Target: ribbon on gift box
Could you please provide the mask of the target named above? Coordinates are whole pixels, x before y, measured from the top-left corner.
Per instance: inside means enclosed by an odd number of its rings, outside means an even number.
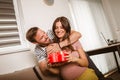
[[[67,52],[63,51],[59,51],[57,52],[56,52],[48,54],[49,63],[58,63],[67,61],[66,57],[64,57],[68,55]]]

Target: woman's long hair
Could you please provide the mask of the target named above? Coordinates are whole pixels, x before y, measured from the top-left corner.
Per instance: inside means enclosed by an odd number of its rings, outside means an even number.
[[[63,16],[61,17],[56,18],[53,24],[53,25],[52,29],[55,35],[54,40],[55,43],[59,43],[60,41],[60,40],[55,33],[56,25],[57,22],[61,22],[63,28],[66,32],[66,33],[63,38],[62,41],[66,39],[68,39],[68,42],[71,43],[69,38],[71,31],[71,27],[69,21],[66,17]],[[61,48],[64,49],[68,48],[72,50],[74,50],[72,46],[73,45],[71,45]]]

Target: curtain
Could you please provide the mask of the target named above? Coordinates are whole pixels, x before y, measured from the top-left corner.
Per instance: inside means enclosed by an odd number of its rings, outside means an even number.
[[[101,32],[106,38],[107,39],[113,39],[113,34],[111,32],[111,28],[109,26],[109,22],[108,22],[104,13],[101,0],[69,0],[69,5],[73,21],[73,22],[75,29],[75,30],[79,31],[82,35],[82,38],[80,40],[82,45],[85,50],[85,51],[94,49],[99,48],[105,46],[107,46],[107,44],[103,38],[103,36],[101,36]],[[108,54],[105,54],[93,56],[91,56],[92,59],[95,63],[98,68],[104,73],[106,73],[116,67],[116,65],[114,61],[115,61],[112,53]]]

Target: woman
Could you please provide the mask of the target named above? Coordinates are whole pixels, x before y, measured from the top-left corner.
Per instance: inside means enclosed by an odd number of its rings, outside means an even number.
[[[79,42],[79,41],[76,42],[73,44],[62,48],[62,50],[64,50],[70,54],[67,56],[66,57],[68,61],[68,62],[60,67],[60,73],[64,80],[98,80],[97,76],[95,74],[94,70],[90,69],[86,66],[88,66],[88,61],[84,51]],[[71,29],[68,19],[65,17],[59,17],[54,21],[53,26],[53,31],[55,35],[54,42],[58,43],[66,39],[68,39],[68,41],[70,41],[69,38],[70,32],[71,34]]]

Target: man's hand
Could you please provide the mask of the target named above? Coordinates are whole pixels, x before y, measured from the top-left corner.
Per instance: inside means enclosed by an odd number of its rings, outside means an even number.
[[[47,51],[47,53],[58,52],[56,51],[61,51],[61,49],[58,43],[53,43],[49,45],[48,45],[46,49]]]
[[[48,67],[52,68],[51,67],[53,68],[56,67],[59,67],[65,63],[52,63],[54,64],[48,63]]]

